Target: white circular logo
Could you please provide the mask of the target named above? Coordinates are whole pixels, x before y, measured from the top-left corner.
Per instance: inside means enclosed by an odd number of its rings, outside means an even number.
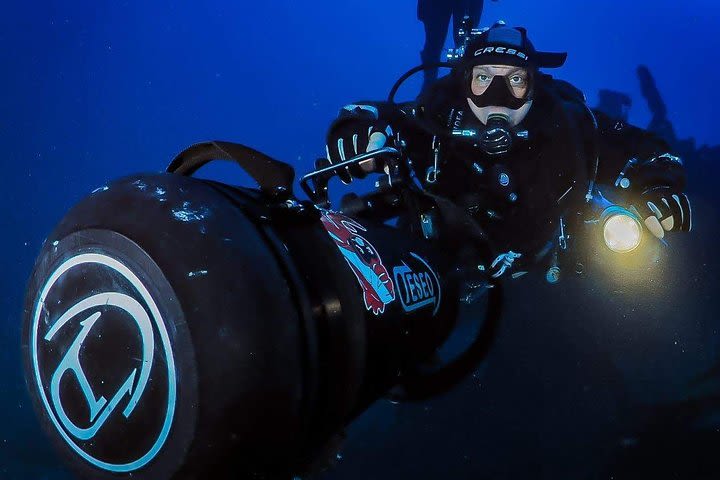
[[[172,349],[165,322],[153,298],[136,274],[119,260],[102,253],[84,253],[65,260],[47,279],[35,304],[32,319],[30,345],[36,387],[48,416],[65,442],[81,457],[98,468],[117,473],[132,472],[144,466],[156,456],[167,439],[173,420],[176,403],[176,373]]]

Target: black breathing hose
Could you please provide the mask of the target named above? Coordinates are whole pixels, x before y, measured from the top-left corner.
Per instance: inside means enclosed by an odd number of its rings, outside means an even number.
[[[423,64],[415,67],[409,70],[398,79],[393,86],[388,96],[388,103],[394,104],[395,102],[394,98],[397,92],[404,82],[414,74],[424,70],[443,67],[450,68],[455,68],[456,64],[449,62],[440,62],[432,64]]]

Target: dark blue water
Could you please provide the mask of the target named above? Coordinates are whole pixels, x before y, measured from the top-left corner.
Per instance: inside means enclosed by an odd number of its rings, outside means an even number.
[[[415,3],[371,0],[301,2],[286,0],[267,2],[9,2],[0,16],[0,164],[6,184],[0,190],[0,267],[0,359],[5,368],[0,380],[0,479],[70,479],[41,432],[29,405],[20,365],[19,338],[23,291],[37,252],[52,227],[75,202],[110,179],[133,172],[162,170],[178,150],[200,140],[221,139],[245,143],[306,171],[324,151],[324,132],[342,104],[362,98],[383,98],[398,75],[418,63],[424,32],[415,18]],[[697,226],[690,237],[672,239],[672,256],[665,267],[665,281],[630,288],[597,281],[553,287],[529,282],[512,287],[510,304],[495,348],[483,369],[446,397],[408,407],[379,402],[351,427],[339,465],[323,479],[400,478],[610,478],[620,470],[618,457],[653,443],[641,435],[654,408],[696,396],[720,393],[712,380],[700,391],[689,382],[720,361],[720,318],[717,187],[720,157],[715,152],[687,161]],[[626,2],[500,0],[486,3],[483,24],[500,18],[527,27],[539,49],[569,51],[569,61],[557,74],[581,88],[594,105],[601,87],[627,92],[633,99],[630,121],[643,127],[651,119],[634,72],[639,63],[650,67],[680,139],[694,138],[697,146],[720,144],[717,130],[720,8],[714,0]],[[659,444],[656,463],[720,450],[719,404],[702,413],[712,435],[700,444],[664,445],[668,433],[651,435]],[[400,95],[410,99],[420,84],[415,80]],[[233,180],[234,170],[217,170],[221,179]]]

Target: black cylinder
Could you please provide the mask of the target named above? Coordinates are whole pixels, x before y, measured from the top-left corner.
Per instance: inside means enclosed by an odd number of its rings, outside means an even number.
[[[95,192],[70,211],[46,241],[36,263],[26,295],[22,340],[26,377],[34,405],[44,427],[68,463],[84,478],[223,478],[223,474],[290,475],[309,463],[322,444],[438,347],[455,325],[457,288],[450,275],[449,254],[402,229],[367,220],[360,220],[292,200],[271,203],[261,192],[172,174],[127,177]]]

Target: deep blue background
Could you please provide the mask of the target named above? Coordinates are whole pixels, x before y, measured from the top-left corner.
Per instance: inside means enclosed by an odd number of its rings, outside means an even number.
[[[135,171],[161,171],[180,148],[200,140],[224,139],[248,144],[305,171],[324,150],[324,131],[342,104],[359,98],[383,98],[396,78],[418,62],[423,39],[422,25],[415,19],[415,2],[370,0],[300,2],[285,0],[273,2],[10,2],[0,16],[0,163],[6,184],[0,190],[0,243],[2,254],[0,290],[0,358],[6,366],[0,381],[0,478],[60,478],[62,473],[52,474],[56,462],[29,409],[19,365],[20,312],[24,287],[43,239],[70,206],[108,180]],[[688,395],[686,381],[718,360],[718,263],[713,254],[718,211],[711,172],[718,172],[717,164],[694,164],[690,192],[699,213],[693,239],[678,239],[667,285],[635,291],[580,288],[605,309],[602,318],[571,302],[562,303],[558,289],[532,285],[533,298],[542,297],[544,302],[512,302],[500,344],[479,379],[470,379],[457,392],[435,402],[403,408],[381,403],[351,429],[342,463],[328,478],[430,478],[529,477],[579,478],[598,469],[593,463],[623,435],[619,412],[639,403],[678,400]],[[699,144],[720,144],[715,118],[718,107],[720,6],[713,0],[630,2],[625,1],[503,0],[485,5],[483,24],[500,18],[527,27],[536,46],[548,50],[568,50],[569,61],[556,75],[582,88],[593,105],[600,87],[624,91],[633,96],[632,122],[644,126],[651,118],[641,96],[634,68],[645,63],[654,74],[680,138],[694,137]],[[232,181],[234,170],[219,169],[218,176]],[[411,83],[403,96],[410,97],[419,83]],[[524,285],[516,298],[528,298]]]

